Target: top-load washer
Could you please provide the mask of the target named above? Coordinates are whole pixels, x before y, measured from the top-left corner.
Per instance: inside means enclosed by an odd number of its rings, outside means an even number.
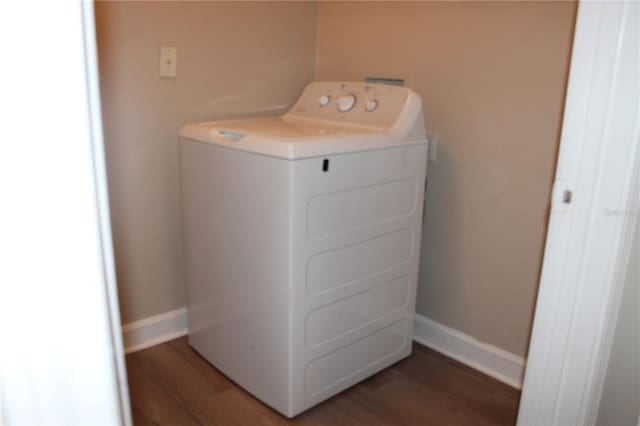
[[[190,345],[220,371],[267,404],[290,418],[411,354],[412,332],[420,248],[427,147],[421,98],[408,88],[373,84],[342,82],[315,82],[308,85],[292,109],[281,117],[200,123],[184,126],[179,135],[185,270]]]

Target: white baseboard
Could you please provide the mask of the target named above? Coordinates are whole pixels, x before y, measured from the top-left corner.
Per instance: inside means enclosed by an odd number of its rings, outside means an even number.
[[[125,353],[130,353],[183,336],[187,334],[187,312],[185,307],[178,309],[127,324],[122,327],[123,339]]]
[[[483,343],[470,336],[436,322],[416,313],[414,324],[414,340],[430,348],[517,389],[521,389],[525,365],[525,359],[504,350],[488,344]]]
[[[470,336],[431,320],[416,313],[414,325],[414,340],[430,348],[494,378],[518,389],[521,389],[525,363],[524,359],[494,346],[483,343]],[[157,315],[122,326],[125,353],[130,353],[183,336],[187,334],[187,312],[185,307],[176,310]]]

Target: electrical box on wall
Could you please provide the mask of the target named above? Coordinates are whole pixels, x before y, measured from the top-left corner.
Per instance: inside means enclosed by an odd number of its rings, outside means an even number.
[[[177,74],[177,47],[161,47],[160,52],[160,76],[162,77],[175,78]]]

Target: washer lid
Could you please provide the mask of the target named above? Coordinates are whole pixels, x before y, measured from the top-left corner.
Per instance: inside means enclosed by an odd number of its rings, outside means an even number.
[[[426,143],[425,140],[408,141],[403,143],[396,141],[381,128],[370,126],[357,126],[307,119],[284,117],[211,122],[185,125],[178,134],[181,138],[219,145],[233,149],[288,159],[298,159],[342,153],[372,150],[407,144]]]
[[[421,98],[408,88],[355,83],[331,82],[315,82],[308,85],[299,99],[289,112],[280,117],[197,123],[184,126],[178,135],[182,138],[219,145],[234,149],[288,159],[308,158],[335,154],[388,148],[402,145],[426,143]]]

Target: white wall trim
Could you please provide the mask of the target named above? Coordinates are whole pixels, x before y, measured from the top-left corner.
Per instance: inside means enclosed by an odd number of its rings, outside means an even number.
[[[416,313],[414,324],[414,340],[428,347],[468,366],[515,388],[521,389],[525,364],[525,360],[521,357],[489,344],[483,343],[473,337],[434,321]]]
[[[414,334],[413,339],[417,342],[515,388],[521,388],[525,362],[523,358],[491,345],[483,343],[473,337],[438,323],[421,315],[416,314],[414,324]],[[187,323],[187,309],[183,307],[176,310],[157,315],[127,324],[122,327],[123,337],[126,353],[132,353],[188,334]]]
[[[483,343],[473,337],[443,325],[416,313],[414,324],[414,334],[413,339],[417,342],[515,388],[521,389],[525,362],[523,358],[491,345]],[[122,327],[125,353],[131,353],[187,335],[187,309],[183,307],[178,309],[127,324]]]
[[[127,324],[122,327],[123,338],[125,349],[125,353],[129,353],[144,349],[176,338],[181,337],[187,334],[187,309],[184,307]]]

